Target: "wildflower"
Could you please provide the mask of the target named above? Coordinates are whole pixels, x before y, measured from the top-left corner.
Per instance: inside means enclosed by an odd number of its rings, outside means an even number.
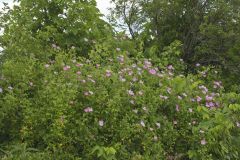
[[[9,90],[13,90],[13,87],[11,86],[8,87]]]
[[[200,87],[199,85],[199,90],[200,88],[205,95],[208,91],[208,90],[205,86],[201,85]]]
[[[195,102],[195,99],[193,98],[189,99],[193,102]]]
[[[191,113],[194,111],[192,110],[194,109],[190,108],[187,110]]]
[[[109,70],[106,70],[106,77],[110,77],[112,74],[113,73]]]
[[[168,87],[167,90],[167,91],[170,95],[171,91],[171,88]]]
[[[93,94],[93,92],[91,91],[87,91],[83,93],[85,94],[83,95],[88,96]]]
[[[192,124],[195,125],[196,123],[195,119],[193,122],[192,120]]]
[[[159,129],[161,126],[161,124],[157,122],[156,125]]]
[[[179,112],[180,110],[179,105],[176,105],[176,111]]]
[[[99,122],[99,126],[102,126],[100,127],[104,126],[104,121],[103,120],[99,120],[98,124]]]
[[[151,131],[155,130],[154,129],[150,127],[149,130]]]
[[[52,44],[52,48],[57,48],[57,45],[56,44]]]
[[[177,125],[177,121],[175,119],[173,122],[174,125]]]
[[[128,90],[128,94],[131,96],[134,96],[135,95],[133,91],[132,90]]]
[[[3,93],[3,90],[0,86],[0,93]]]
[[[81,73],[81,71],[77,71],[77,74],[80,75]]]
[[[135,76],[132,80],[134,81],[132,82],[136,82],[138,80]]]
[[[207,72],[200,72],[203,77],[206,77],[207,76]]]
[[[201,97],[197,96],[197,102],[199,102],[203,99]]]
[[[86,38],[84,38],[84,41],[86,42],[90,41]]]
[[[201,65],[198,63],[197,62],[196,67],[199,67]]]
[[[76,59],[74,59],[73,58],[72,63],[76,63]]]
[[[202,139],[201,141],[201,145],[206,145],[207,143],[205,139]]]
[[[153,140],[156,141],[158,140],[158,137],[156,136],[154,136]]]
[[[29,85],[32,86],[33,86],[33,82],[29,82]]]
[[[236,122],[236,125],[239,129],[240,127],[240,123],[238,122]]]
[[[145,111],[147,111],[147,108],[145,107],[141,108]]]
[[[214,81],[214,88],[221,88],[222,86],[220,81]]]
[[[77,66],[75,67],[82,67],[84,65],[80,63],[79,63],[75,65]]]
[[[130,77],[133,73],[133,71],[129,71],[128,74]]]
[[[160,98],[166,100],[169,98],[166,96],[160,95]]]
[[[83,82],[81,83],[86,83],[86,80],[83,79],[79,81]]]
[[[92,83],[96,83],[96,81],[90,78],[88,80],[92,82]]]
[[[49,68],[51,66],[49,64],[45,64],[45,68]]]
[[[178,96],[178,99],[180,100],[184,99],[180,96]]]
[[[132,64],[132,68],[136,68],[138,66],[136,64]]]
[[[206,133],[202,130],[198,131],[203,134],[204,133]]]
[[[117,51],[121,51],[121,49],[120,48],[116,48]]]
[[[214,97],[210,96],[207,95],[206,97],[206,101],[212,101],[214,99],[212,98]]]
[[[163,74],[159,73],[157,75],[158,77],[163,78],[165,76]]]
[[[141,91],[138,92],[139,95],[143,95],[143,92]]]
[[[134,100],[130,100],[131,105],[132,104],[135,104],[135,101]]]
[[[63,69],[65,71],[69,70],[71,67],[69,66],[64,66]]]
[[[122,55],[118,56],[117,58],[120,63],[124,63],[124,56]]]
[[[142,127],[145,127],[145,124],[143,120],[142,119],[140,123]]]
[[[172,65],[168,65],[167,68],[170,70],[174,70],[174,67]]]
[[[146,60],[145,59],[143,68],[146,69],[151,67],[152,65],[150,61]]]
[[[126,80],[126,79],[120,76],[119,80],[122,82],[125,82]]]
[[[212,102],[206,102],[206,107],[214,107],[216,105]]]
[[[150,69],[149,72],[150,74],[155,75],[157,73],[155,69]]]
[[[84,112],[88,113],[93,112],[93,108],[89,107],[88,107],[84,109]]]
[[[139,82],[140,84],[144,84],[144,83],[141,79]]]
[[[99,68],[100,66],[100,64],[96,64],[96,68]]]
[[[92,91],[88,91],[90,95],[93,95],[93,92]]]

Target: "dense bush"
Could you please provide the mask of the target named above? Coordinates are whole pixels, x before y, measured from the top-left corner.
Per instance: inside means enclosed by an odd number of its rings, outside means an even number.
[[[53,156],[63,152],[66,159],[97,159],[145,159],[238,159],[240,141],[239,137],[240,127],[239,121],[240,99],[238,94],[224,94],[221,82],[213,79],[209,73],[202,71],[197,75],[184,76],[175,72],[174,65],[152,64],[151,60],[142,58],[138,59],[128,57],[126,52],[117,47],[111,54],[101,53],[97,50],[90,52],[89,59],[75,57],[73,52],[69,54],[56,50],[57,54],[56,58],[45,62],[37,59],[26,57],[17,58],[6,61],[3,65],[2,70],[0,101],[0,108],[1,112],[0,121],[1,130],[0,136],[5,145],[10,142],[24,143],[29,147],[34,148]],[[29,153],[28,157],[34,156],[40,153]],[[180,59],[179,65],[184,63]]]
[[[232,10],[237,9],[239,5],[222,1],[193,2],[193,6],[189,6],[187,1],[169,3],[165,1],[155,6],[155,1],[139,3],[143,1],[116,0],[116,10],[121,18],[123,9],[129,13],[130,19],[127,14],[123,15],[128,22],[128,27],[132,35],[132,39],[123,33],[116,33],[110,24],[102,20],[95,0],[84,1],[80,0],[50,0],[19,0],[19,5],[10,10],[6,4],[0,15],[0,27],[4,29],[4,33],[0,37],[0,46],[2,50],[0,56],[0,158],[6,160],[44,160],[49,159],[116,160],[185,160],[190,159],[197,160],[240,159],[240,101],[237,64],[239,59],[237,55],[239,36],[235,25],[239,21]],[[211,19],[213,11],[223,11],[227,19],[218,24],[220,18],[216,17],[215,27],[211,28],[211,24],[203,26],[203,22]],[[202,60],[212,61],[215,56],[221,59],[221,65],[210,63],[206,64]],[[179,15],[178,19],[172,20],[174,13],[186,11],[186,17]],[[202,15],[196,16],[192,11],[203,5],[196,11],[202,11]],[[164,16],[155,16],[159,9],[163,9]],[[220,50],[228,56],[214,55]],[[235,17],[237,21],[226,25],[233,19],[228,17]],[[125,9],[121,7],[133,3]],[[220,39],[216,39],[216,35],[220,35]],[[141,30],[134,32],[133,28]],[[202,23],[195,25],[198,20]],[[206,52],[212,56],[205,56]],[[226,46],[221,45],[227,41]],[[176,33],[174,28],[179,28]],[[142,9],[138,12],[138,6]]]

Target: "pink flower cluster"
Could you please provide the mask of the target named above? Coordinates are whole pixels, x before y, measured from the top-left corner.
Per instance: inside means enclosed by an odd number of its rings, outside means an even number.
[[[84,112],[88,113],[93,112],[93,108],[89,107],[88,107],[84,109]]]
[[[70,69],[71,67],[67,65],[68,66],[64,66],[63,69],[65,71],[71,70]]]

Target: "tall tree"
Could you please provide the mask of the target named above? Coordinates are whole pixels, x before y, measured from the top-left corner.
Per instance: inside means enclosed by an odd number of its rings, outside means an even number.
[[[18,0],[19,5],[14,7],[13,9],[6,9],[5,12],[1,14],[0,22],[2,28],[4,28],[4,35],[1,36],[0,43],[4,49],[3,54],[10,56],[14,56],[17,54],[31,54],[31,48],[39,47],[40,52],[44,48],[52,46],[56,48],[67,49],[74,47],[79,55],[86,55],[96,41],[103,39],[112,32],[109,25],[101,19],[101,15],[99,11],[96,7],[96,0],[74,0],[76,1],[68,0],[61,1],[57,0]]]
[[[236,63],[240,58],[238,50],[239,46],[240,32],[239,23],[240,25],[240,1],[236,0],[160,0],[137,0],[138,4],[133,7],[131,14],[123,14],[121,15],[127,25],[133,26],[133,24],[137,24],[139,26],[135,32],[138,33],[144,42],[146,48],[156,47],[158,52],[157,54],[160,55],[165,47],[170,45],[174,40],[179,40],[183,43],[182,47],[183,53],[182,57],[188,64],[190,70],[195,63],[200,63],[204,65],[211,65],[220,66],[222,69],[239,71],[239,67]],[[116,3],[115,13],[124,13],[124,5],[129,6],[135,1],[129,0],[114,0],[115,5]],[[129,19],[133,20],[130,24],[128,20]],[[130,17],[137,17],[134,19]]]

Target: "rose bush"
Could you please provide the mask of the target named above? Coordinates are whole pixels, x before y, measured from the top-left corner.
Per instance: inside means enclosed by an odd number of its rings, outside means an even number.
[[[1,70],[0,91],[0,134],[1,140],[5,146],[14,143],[23,143],[29,147],[37,149],[48,156],[42,157],[42,153],[31,153],[24,159],[30,159],[38,154],[40,159],[52,158],[59,159],[129,159],[137,160],[144,159],[235,159],[239,158],[240,132],[240,98],[238,94],[230,93],[225,94],[222,84],[206,71],[199,71],[199,75],[181,75],[172,64],[162,63],[158,61],[136,57],[129,57],[127,51],[117,48],[107,52],[98,45],[98,49],[91,51],[88,58],[74,56],[74,49],[69,53],[59,50],[52,49],[55,58],[44,61],[36,58],[24,56],[11,59],[4,62]],[[6,159],[11,159],[11,154],[1,154]],[[185,63],[180,60],[177,64],[178,65]]]

